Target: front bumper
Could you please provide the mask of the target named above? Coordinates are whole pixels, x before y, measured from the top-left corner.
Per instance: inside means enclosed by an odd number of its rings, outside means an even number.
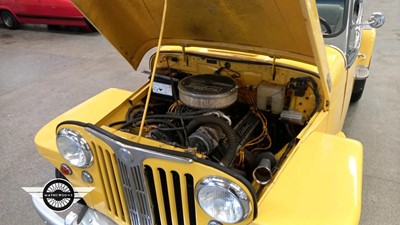
[[[46,224],[51,225],[116,225],[112,220],[97,211],[86,206],[79,207],[78,212],[71,211],[64,219],[59,215],[47,207],[42,200],[36,197],[32,198],[34,208],[42,219],[44,220]],[[82,219],[79,220],[80,216]]]

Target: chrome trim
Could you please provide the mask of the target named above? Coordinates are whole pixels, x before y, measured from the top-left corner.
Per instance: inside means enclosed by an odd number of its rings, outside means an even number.
[[[371,27],[375,28],[379,28],[384,25],[385,21],[385,19],[384,15],[380,12],[373,12],[371,16],[369,20],[368,19],[368,23]]]
[[[72,165],[79,168],[87,168],[93,165],[93,161],[94,159],[92,151],[89,146],[87,142],[77,131],[67,128],[62,128],[57,134],[56,138],[56,142],[57,148],[59,152],[66,161]],[[64,155],[61,150],[58,144],[60,142],[57,140],[61,137],[65,137],[79,145],[80,148],[85,156],[85,164],[81,166],[72,164]]]
[[[65,225],[78,225],[78,215],[76,213],[72,212],[71,212],[66,216],[65,221]]]
[[[216,116],[225,120],[229,125],[230,127],[232,124],[232,122],[229,116],[228,116],[222,112],[220,111],[212,111],[210,112],[202,114],[205,115],[212,115]]]
[[[81,179],[86,183],[93,183],[93,179],[92,175],[88,172],[86,171],[82,171],[81,175]]]
[[[43,201],[36,197],[32,197],[33,206],[40,217],[44,220],[46,224],[51,225],[64,225],[64,219],[57,214],[53,211],[47,207]]]
[[[366,80],[369,76],[369,68],[365,66],[357,66],[356,75],[355,79],[358,80]]]
[[[272,177],[273,175],[271,169],[272,166],[270,165],[272,164],[270,160],[266,158],[263,158],[257,167],[254,169],[252,174],[253,178],[258,184],[263,185],[267,185]]]
[[[379,28],[384,25],[385,21],[385,16],[380,12],[374,12],[367,21],[362,22],[358,22],[352,25],[355,26],[359,26],[363,28],[363,29],[367,29],[369,30],[373,28]]]
[[[105,142],[114,152],[116,157],[120,174],[120,178],[123,185],[124,196],[126,201],[129,212],[130,222],[133,225],[150,225],[154,224],[154,213],[149,189],[144,172],[144,159],[151,158],[161,159],[183,163],[192,163],[194,160],[181,157],[170,155],[155,151],[152,151],[142,148],[125,144],[115,140],[93,129],[86,127],[86,131]]]
[[[236,184],[224,178],[215,176],[204,177],[200,182],[199,181],[196,185],[196,195],[197,201],[202,209],[207,215],[216,220],[220,220],[220,218],[215,218],[203,209],[202,206],[201,202],[199,200],[199,194],[201,190],[201,189],[209,187],[216,187],[224,189],[231,194],[236,197],[236,198],[240,203],[244,213],[242,217],[238,221],[232,222],[223,221],[221,222],[232,223],[238,223],[246,219],[250,214],[251,210],[251,206],[250,199],[241,187]]]
[[[127,157],[123,154],[129,154],[129,160],[124,160],[122,161],[130,166],[142,165],[143,160],[147,158],[151,158],[164,159],[177,162],[186,163],[192,163],[193,161],[192,159],[166,154],[137,147],[129,145],[124,144],[109,137],[89,127],[84,128],[91,134],[102,140],[112,148],[118,159],[123,159]]]
[[[78,215],[81,211],[76,213],[72,211],[66,216],[66,220],[47,207],[42,200],[36,197],[32,197],[33,206],[40,217],[44,220],[47,225],[64,225],[68,224],[87,225],[117,225],[109,218],[95,210],[83,205],[82,210],[86,210],[86,211],[81,221],[78,224],[76,219],[77,219],[76,215]]]

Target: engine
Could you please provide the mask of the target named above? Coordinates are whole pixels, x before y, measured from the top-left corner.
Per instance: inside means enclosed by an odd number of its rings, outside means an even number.
[[[199,156],[225,166],[246,177],[250,181],[255,180],[261,184],[266,184],[272,175],[274,168],[278,162],[274,155],[294,138],[303,127],[304,117],[299,113],[285,110],[285,97],[290,89],[297,90],[295,86],[300,86],[300,81],[292,80],[287,86],[273,85],[266,83],[262,83],[257,87],[240,87],[233,77],[211,74],[192,75],[169,70],[167,71],[159,71],[155,78],[148,113],[146,117],[144,129],[146,137],[178,147],[185,149]],[[132,106],[126,114],[126,122],[118,129],[131,133],[138,134],[139,129],[144,109],[143,103],[139,103]]]

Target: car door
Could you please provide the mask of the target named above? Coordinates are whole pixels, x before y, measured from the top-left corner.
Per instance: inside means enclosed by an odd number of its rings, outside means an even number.
[[[67,18],[82,17],[81,13],[80,13],[72,3],[70,0],[42,0],[40,1],[46,2],[47,5],[51,6],[51,16],[55,18],[63,18],[63,19]]]
[[[39,15],[43,15],[43,10],[39,0],[16,0],[16,4],[15,13],[18,15],[16,16],[27,17],[35,17]]]

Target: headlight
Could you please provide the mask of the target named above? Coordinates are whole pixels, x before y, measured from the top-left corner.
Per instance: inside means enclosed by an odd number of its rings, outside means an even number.
[[[59,131],[57,135],[56,142],[58,149],[61,154],[68,162],[74,166],[82,168],[86,168],[92,165],[93,161],[93,155],[91,150],[85,139],[79,134],[75,130],[64,128]]]
[[[212,176],[214,177],[208,177],[204,179],[199,183],[198,183],[196,188],[197,192],[197,198],[198,202],[203,210],[211,217],[221,222],[228,223],[235,223],[239,222],[243,220],[249,215],[250,209],[250,201],[246,193],[237,185],[226,179],[218,177]]]

